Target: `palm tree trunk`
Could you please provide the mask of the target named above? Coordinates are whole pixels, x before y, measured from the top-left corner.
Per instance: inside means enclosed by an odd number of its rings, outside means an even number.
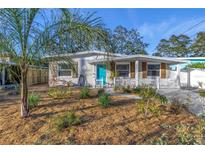
[[[28,70],[26,66],[25,65],[24,63],[21,67],[21,116],[24,117],[28,117],[29,115],[28,99],[28,94],[27,79],[27,70]]]

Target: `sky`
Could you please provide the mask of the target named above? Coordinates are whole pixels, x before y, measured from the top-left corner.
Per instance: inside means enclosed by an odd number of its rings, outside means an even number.
[[[150,55],[154,52],[157,45],[161,39],[165,38],[165,39],[169,38],[173,34],[177,35],[181,34],[203,20],[205,20],[205,9],[131,9],[81,9],[82,12],[96,12],[96,16],[102,17],[102,19],[107,28],[109,28],[113,30],[116,26],[121,25],[129,29],[133,28],[138,30],[143,38],[143,41],[149,44],[147,50]],[[196,33],[200,31],[205,31],[205,21],[185,33],[183,33],[194,39]]]

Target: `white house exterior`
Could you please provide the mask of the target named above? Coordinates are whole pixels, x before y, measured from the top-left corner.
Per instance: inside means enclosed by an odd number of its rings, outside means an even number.
[[[49,63],[49,85],[50,87],[54,86],[65,85],[69,82],[71,82],[75,85],[96,87],[97,86],[105,86],[107,87],[116,85],[120,85],[124,86],[129,85],[134,87],[140,85],[144,84],[148,84],[154,86],[158,88],[169,87],[177,88],[180,84],[179,85],[180,68],[178,68],[178,75],[173,78],[171,78],[169,69],[169,65],[184,63],[184,60],[179,60],[172,58],[168,58],[152,56],[144,55],[133,55],[109,54],[107,52],[95,51],[85,51],[72,54],[66,54],[55,56],[56,55],[45,57],[51,59]],[[73,64],[69,64],[69,58],[72,58]],[[51,60],[55,57],[59,57],[55,60]]]

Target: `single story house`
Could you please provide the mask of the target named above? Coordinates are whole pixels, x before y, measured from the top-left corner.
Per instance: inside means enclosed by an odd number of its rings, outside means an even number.
[[[66,82],[71,82],[74,84],[82,86],[93,86],[91,87],[104,86],[108,87],[113,86],[125,86],[129,85],[133,87],[140,85],[146,84],[154,86],[158,88],[168,87],[171,88],[171,87],[175,88],[179,87],[180,83],[179,74],[180,76],[180,68],[178,67],[177,73],[178,75],[174,78],[170,78],[169,70],[169,66],[171,65],[184,63],[184,61],[179,59],[162,57],[151,56],[147,55],[133,55],[113,54],[105,52],[99,51],[84,51],[70,54],[52,55],[45,58],[50,58],[49,63],[49,87],[68,84]],[[69,59],[72,59],[73,63],[71,64]]]

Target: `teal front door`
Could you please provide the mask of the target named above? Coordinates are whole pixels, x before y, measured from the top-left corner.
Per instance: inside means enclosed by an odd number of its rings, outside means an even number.
[[[98,64],[97,67],[97,80],[102,80],[103,85],[107,84],[106,83],[106,66],[104,65]]]

